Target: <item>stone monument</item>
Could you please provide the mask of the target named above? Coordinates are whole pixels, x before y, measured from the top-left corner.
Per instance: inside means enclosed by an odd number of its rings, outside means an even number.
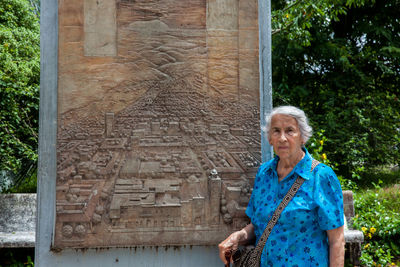
[[[118,247],[145,245],[215,245],[233,231],[247,224],[245,209],[250,196],[254,176],[261,159],[258,42],[258,0],[59,0],[57,156],[56,201],[56,220],[53,247],[57,249],[71,248]]]

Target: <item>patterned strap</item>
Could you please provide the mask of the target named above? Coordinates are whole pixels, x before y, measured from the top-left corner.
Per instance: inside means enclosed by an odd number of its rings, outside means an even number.
[[[260,261],[261,257],[262,251],[271,232],[273,228],[277,222],[282,212],[286,207],[295,195],[305,180],[302,177],[298,176],[296,180],[274,212],[274,213],[262,235],[258,243],[254,249],[254,254],[253,252],[249,260],[250,266],[259,266]],[[312,158],[311,173],[314,169],[320,162]]]
[[[321,163],[317,160],[313,159],[312,160],[311,173],[317,165]]]

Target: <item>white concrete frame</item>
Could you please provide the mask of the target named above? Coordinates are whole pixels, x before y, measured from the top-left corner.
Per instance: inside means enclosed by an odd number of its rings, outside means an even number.
[[[56,145],[57,123],[57,102],[58,38],[58,0],[41,0],[41,75],[39,133],[39,152],[38,175],[36,239],[35,266],[41,267],[54,266],[68,267],[107,266],[128,266],[132,267],[159,266],[167,267],[190,266],[202,267],[223,266],[218,257],[217,246],[148,247],[97,249],[66,249],[59,252],[51,251],[55,221],[56,183]],[[272,109],[271,47],[270,0],[259,0],[259,21],[260,89],[260,107],[261,125],[265,125],[265,115]],[[266,161],[272,157],[272,151],[262,132],[262,160]]]

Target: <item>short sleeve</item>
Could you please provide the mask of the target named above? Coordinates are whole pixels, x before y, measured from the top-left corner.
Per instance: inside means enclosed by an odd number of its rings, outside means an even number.
[[[249,220],[253,221],[253,216],[256,210],[255,204],[255,200],[258,190],[257,190],[261,181],[261,175],[264,171],[266,166],[264,164],[260,166],[258,170],[255,178],[253,190],[251,195],[246,211],[246,215],[251,219]]]
[[[254,189],[253,192],[250,198],[250,200],[246,209],[246,212],[245,212],[248,217],[249,217],[251,221],[253,220],[253,216],[255,211],[254,206]]]
[[[314,170],[316,179],[315,201],[316,201],[318,208],[318,222],[322,230],[328,230],[335,229],[344,225],[343,204],[343,196],[341,186],[339,181],[336,175],[333,170],[329,167],[323,164],[319,164]]]

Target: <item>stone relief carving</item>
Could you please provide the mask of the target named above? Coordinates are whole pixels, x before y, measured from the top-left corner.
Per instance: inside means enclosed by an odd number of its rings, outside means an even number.
[[[91,46],[90,54],[83,48],[92,35],[85,32],[87,9],[76,1],[60,2],[59,110],[57,156],[57,192],[55,237],[54,248],[154,245],[195,245],[216,244],[230,232],[247,224],[245,209],[250,196],[251,184],[260,161],[257,46],[241,45],[243,37],[257,39],[257,1],[227,0],[221,2],[200,0],[186,1],[142,1],[119,0],[115,2],[116,40],[114,57],[95,52],[97,46]],[[82,38],[68,39],[71,26],[82,33]],[[219,13],[230,17],[228,25],[218,20]],[[112,12],[102,13],[103,7],[95,11],[106,16],[114,16]],[[247,79],[239,77],[246,72]],[[213,12],[207,13],[206,5]],[[92,23],[91,30],[98,30]],[[87,0],[91,7],[95,2]],[[223,13],[228,6],[229,12]]]

